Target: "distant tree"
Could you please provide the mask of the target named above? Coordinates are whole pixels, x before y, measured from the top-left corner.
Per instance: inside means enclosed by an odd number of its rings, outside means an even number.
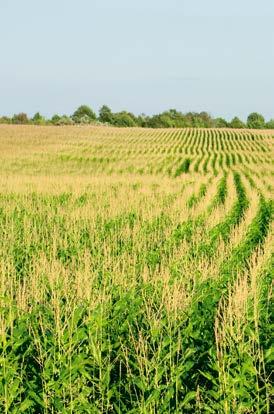
[[[95,113],[88,105],[81,105],[75,111],[72,116],[54,114],[49,121],[38,112],[30,120],[25,112],[16,114],[11,118],[4,116],[0,117],[0,123],[29,124],[35,124],[42,125],[51,124],[56,125],[87,124],[105,123],[120,127],[133,127],[137,126],[147,128],[210,128],[214,127],[219,128],[245,128],[264,129],[262,128],[274,129],[274,119],[270,119],[267,123],[261,114],[254,112],[247,117],[247,125],[236,116],[229,123],[223,118],[219,117],[215,119],[207,112],[203,111],[199,113],[193,112],[183,113],[172,108],[161,113],[149,116],[143,114],[136,116],[132,113],[124,110],[120,112],[114,113],[107,105],[103,105],[99,111],[98,121]]]
[[[71,117],[66,116],[68,115],[63,115],[56,123],[56,125],[73,125],[74,123]]]
[[[95,112],[88,106],[86,105],[82,105],[73,113],[72,117],[73,121],[77,123],[80,123],[80,119],[84,116],[87,116],[91,122],[95,120],[96,120],[96,116]]]
[[[185,115],[187,122],[187,126],[191,127],[200,128],[209,128],[214,126],[214,121],[210,115],[206,112],[197,113],[195,112],[189,112]]]
[[[175,109],[170,109],[168,110],[156,115],[153,115],[148,121],[148,126],[155,128],[181,128],[189,126],[187,117],[180,112]]]
[[[88,115],[84,115],[79,118],[78,119],[78,123],[83,124],[89,124],[91,123],[91,119]]]
[[[247,127],[253,129],[261,129],[265,128],[265,120],[263,116],[261,114],[254,112],[249,115],[247,119]]]
[[[245,128],[246,126],[238,117],[234,117],[230,123],[230,127],[232,128],[239,129]]]
[[[61,118],[61,116],[57,114],[54,114],[51,119],[50,122],[55,125],[58,124],[58,123]]]
[[[33,116],[32,120],[34,124],[38,124],[41,125],[46,123],[46,121],[44,117],[38,112]]]
[[[200,121],[202,126],[206,128],[210,128],[214,126],[214,122],[212,118],[209,113],[208,113],[204,111],[198,114],[198,117]]]
[[[12,118],[12,123],[15,124],[28,124],[29,122],[29,121],[28,117],[26,113],[20,113],[18,114],[14,114],[14,116]]]
[[[161,113],[163,114],[159,114],[151,116],[147,121],[147,126],[151,128],[171,128],[174,126],[174,122],[173,120],[168,113]]]
[[[219,128],[227,128],[229,125],[229,123],[224,119],[220,117],[214,120],[214,127]]]
[[[148,127],[148,124],[147,124],[149,117],[147,116],[143,113],[141,114],[136,118],[136,122],[139,127]]]
[[[121,127],[133,127],[137,125],[135,119],[134,115],[125,111],[124,111],[117,113],[113,114],[113,119],[114,125]]]
[[[0,124],[10,124],[12,122],[11,118],[10,118],[6,116],[2,116],[1,118],[0,116]]]
[[[100,108],[99,113],[99,121],[103,123],[113,123],[114,119],[113,118],[113,114],[111,110],[107,105],[104,105]]]
[[[274,119],[272,119],[268,121],[265,125],[266,128],[269,129],[273,129],[274,131]]]
[[[189,126],[188,125],[187,120],[185,116],[182,112],[178,111],[175,109],[170,109],[170,110],[163,113],[162,116],[163,114],[166,118],[168,116],[172,122],[169,122],[170,126],[177,128],[181,128]]]
[[[171,128],[175,127],[175,120],[171,114],[167,111],[168,112],[164,112],[157,117],[156,119],[158,123],[158,127],[165,128]]]

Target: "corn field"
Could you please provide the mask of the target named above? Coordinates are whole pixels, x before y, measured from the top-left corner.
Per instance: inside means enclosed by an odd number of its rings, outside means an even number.
[[[208,413],[242,414],[271,412],[271,374],[273,366],[273,340],[272,283],[274,270],[272,205],[273,195],[273,131],[198,129],[151,130],[103,127],[45,127],[0,125],[0,413],[54,414],[59,413],[125,413],[129,414]]]

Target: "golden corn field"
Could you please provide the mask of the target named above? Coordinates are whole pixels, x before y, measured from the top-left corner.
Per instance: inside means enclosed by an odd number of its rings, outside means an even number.
[[[220,129],[156,129],[96,127],[85,126],[53,127],[0,125],[0,352],[0,413],[131,413],[152,414],[181,413],[217,413],[234,414],[271,412],[271,371],[273,367],[273,320],[271,286],[273,278],[273,232],[272,209],[274,132]]]

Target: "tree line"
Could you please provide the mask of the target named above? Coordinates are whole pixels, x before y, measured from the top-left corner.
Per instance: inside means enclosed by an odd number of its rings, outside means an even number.
[[[71,115],[61,115],[55,114],[49,119],[43,116],[38,112],[30,119],[26,113],[21,113],[15,114],[11,117],[4,116],[0,117],[0,123],[11,124],[57,125],[91,124],[100,125],[110,125],[120,127],[168,128],[184,128],[188,127],[201,128],[239,128],[262,129],[274,129],[274,118],[267,122],[262,115],[256,112],[251,113],[247,118],[246,122],[235,116],[230,122],[221,117],[213,118],[208,112],[193,112],[183,113],[175,109],[171,109],[155,115],[150,116],[143,114],[137,116],[132,113],[127,111],[113,112],[108,106],[104,105],[100,108],[98,115],[87,105],[82,105]]]

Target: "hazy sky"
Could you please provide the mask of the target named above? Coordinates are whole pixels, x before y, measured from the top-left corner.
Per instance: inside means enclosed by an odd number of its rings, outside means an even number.
[[[32,114],[38,110],[48,116],[54,113],[71,113],[80,104],[87,103],[96,110],[103,104],[107,104],[115,111],[126,109],[136,113],[156,113],[165,109],[176,108],[184,112],[207,110],[213,115],[229,118],[237,114],[244,118],[252,111],[260,111],[267,118],[274,117],[274,0],[43,0],[0,0],[0,114],[11,114],[22,111]]]

